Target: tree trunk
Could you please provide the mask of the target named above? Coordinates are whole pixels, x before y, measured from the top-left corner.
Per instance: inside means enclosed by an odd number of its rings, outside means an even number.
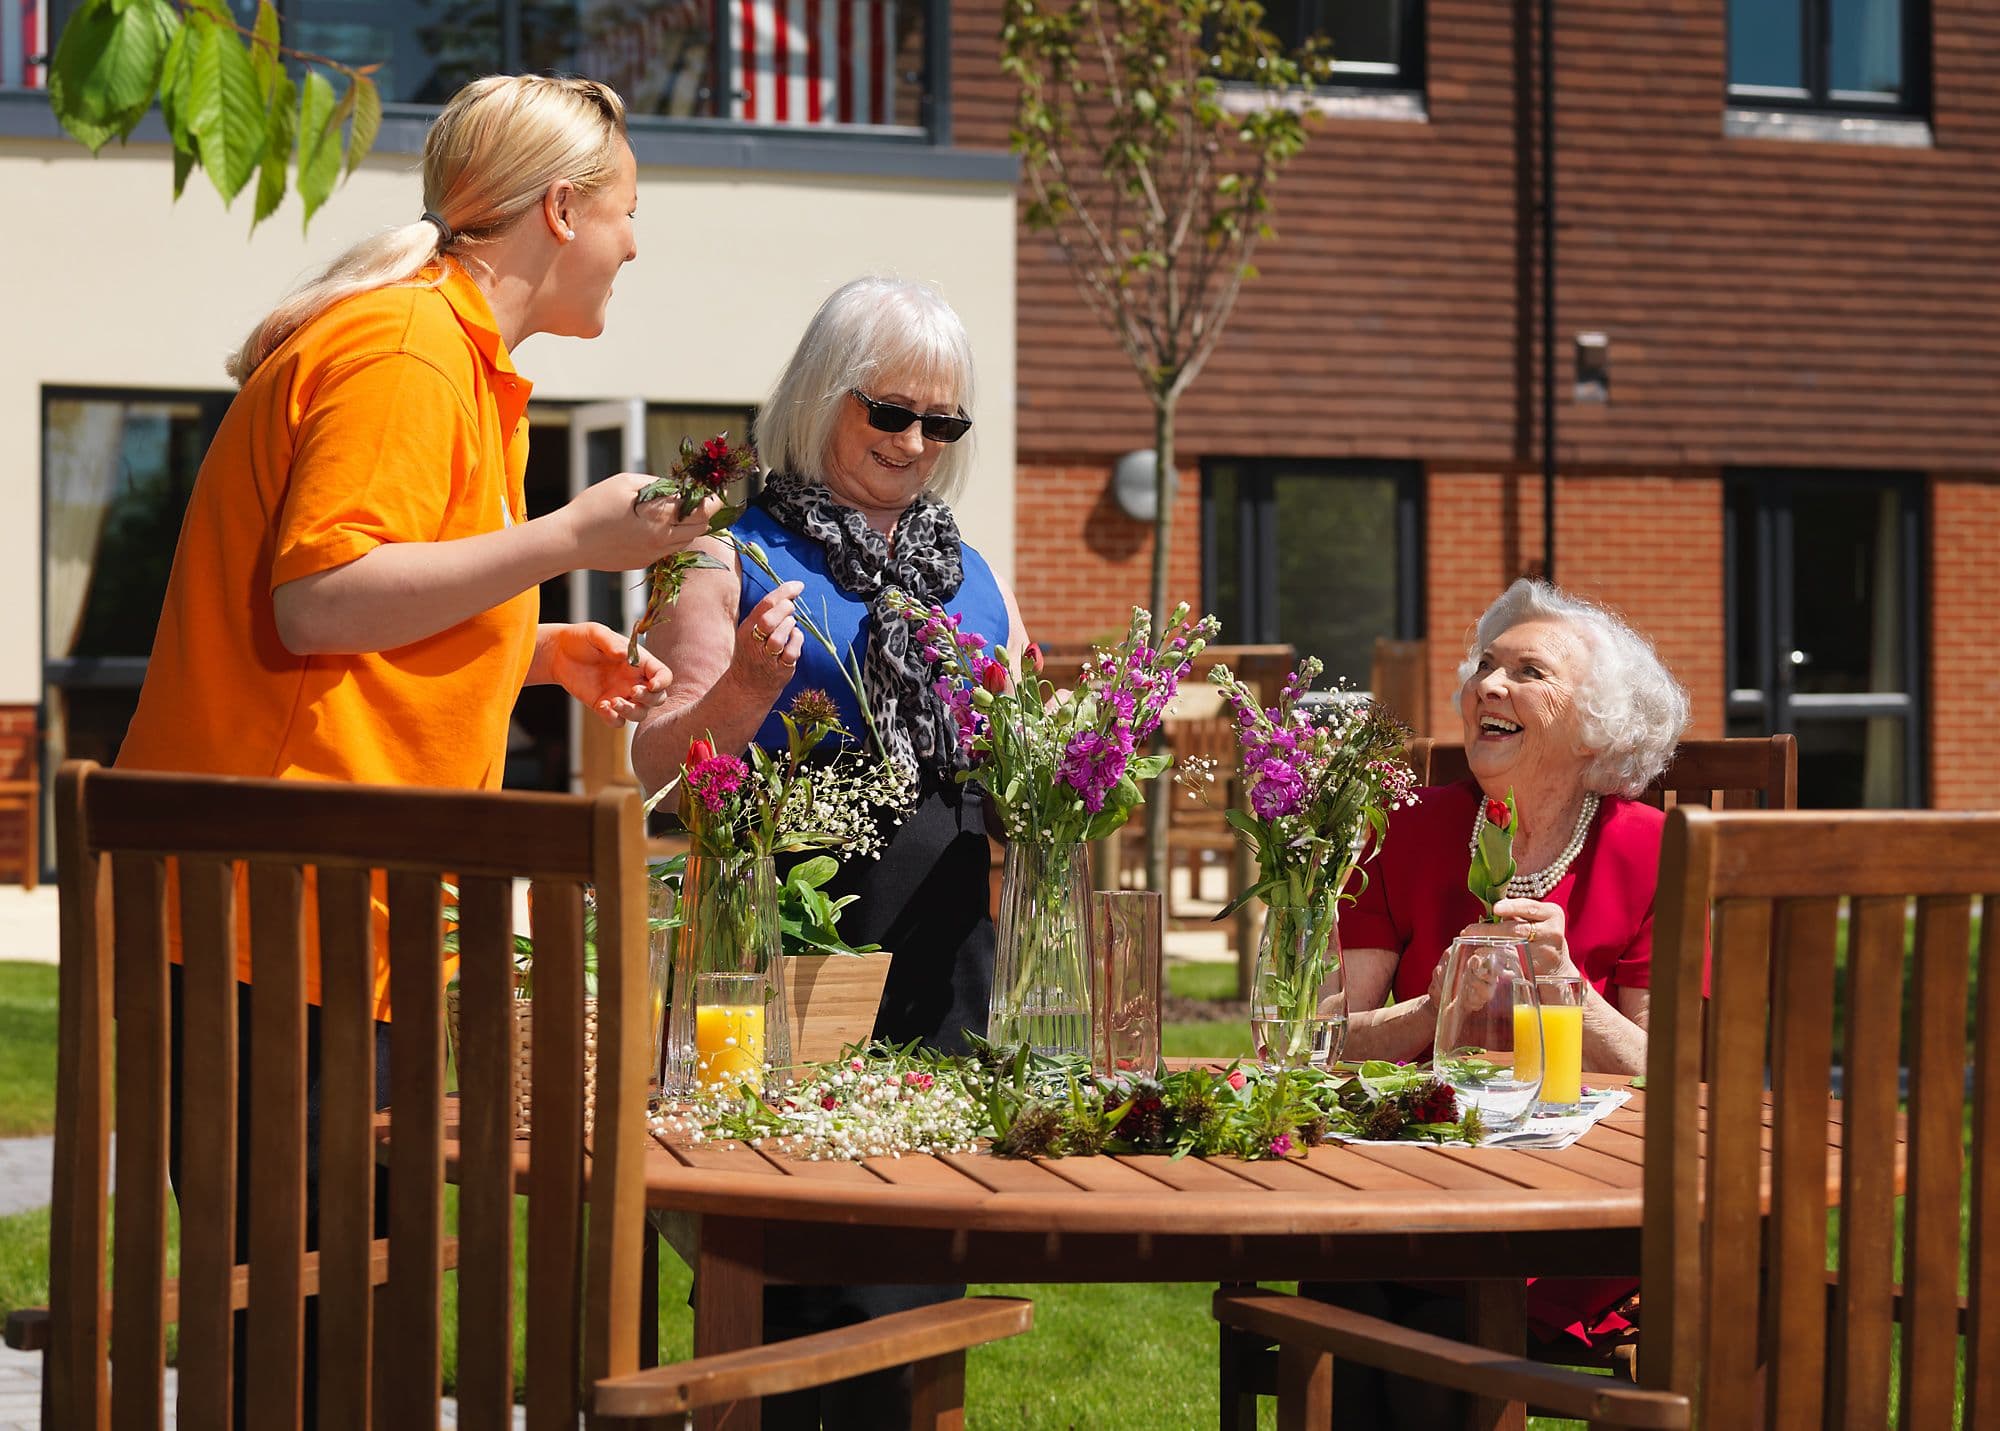
[[[1170,606],[1167,591],[1176,465],[1174,442],[1174,421],[1177,393],[1155,395],[1156,506],[1150,599],[1156,646]],[[1171,768],[1154,781],[1154,788],[1148,793],[1147,824],[1148,836],[1147,887],[1169,897],[1168,829],[1173,785]],[[1164,738],[1156,733],[1156,746]]]

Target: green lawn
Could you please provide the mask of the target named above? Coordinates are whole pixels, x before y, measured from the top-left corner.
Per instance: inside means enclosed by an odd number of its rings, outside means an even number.
[[[10,962],[0,963],[0,1138],[50,1132],[53,1125],[56,1049],[57,968],[49,965]]]

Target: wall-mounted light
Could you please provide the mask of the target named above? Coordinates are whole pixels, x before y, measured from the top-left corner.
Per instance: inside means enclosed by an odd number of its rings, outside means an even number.
[[[1610,388],[1608,335],[1602,332],[1584,332],[1577,335],[1575,341],[1575,377],[1573,395],[1576,402],[1608,403]]]
[[[1155,450],[1141,449],[1126,454],[1115,462],[1112,474],[1113,496],[1121,511],[1134,520],[1151,523],[1157,516],[1156,476],[1158,465]],[[1171,476],[1169,482],[1170,497],[1176,484]]]

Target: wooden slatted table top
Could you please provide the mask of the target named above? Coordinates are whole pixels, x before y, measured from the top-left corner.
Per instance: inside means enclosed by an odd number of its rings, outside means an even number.
[[[860,1163],[804,1160],[772,1148],[656,1136],[645,1159],[649,1205],[658,1210],[816,1222],[1023,1232],[1285,1235],[1385,1231],[1529,1231],[1559,1228],[1636,1228],[1641,1225],[1644,1095],[1637,1093],[1568,1149],[1453,1148],[1418,1143],[1362,1146],[1323,1145],[1300,1157],[1268,1161],[1128,1155],[1027,1160],[998,1157],[988,1152],[873,1158]],[[1840,1126],[1834,1105],[1827,1124],[1829,1188],[1837,1191]]]

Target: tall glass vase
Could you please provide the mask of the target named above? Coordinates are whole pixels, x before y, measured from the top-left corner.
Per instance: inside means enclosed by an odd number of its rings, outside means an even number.
[[[1325,1067],[1339,1058],[1347,1027],[1347,1001],[1340,955],[1335,898],[1267,907],[1251,988],[1251,1035],[1261,1064],[1271,1068]]]
[[[1083,1056],[1088,1052],[1090,1030],[1088,981],[1088,864],[1083,844],[1049,847],[1023,841],[1009,843],[1005,857],[987,1038],[997,1046],[1027,1044],[1041,1054]]]
[[[707,1089],[772,1091],[791,1062],[775,872],[771,858],[740,855],[715,856],[690,854],[684,875],[665,1058],[664,1091],[676,1097]]]

